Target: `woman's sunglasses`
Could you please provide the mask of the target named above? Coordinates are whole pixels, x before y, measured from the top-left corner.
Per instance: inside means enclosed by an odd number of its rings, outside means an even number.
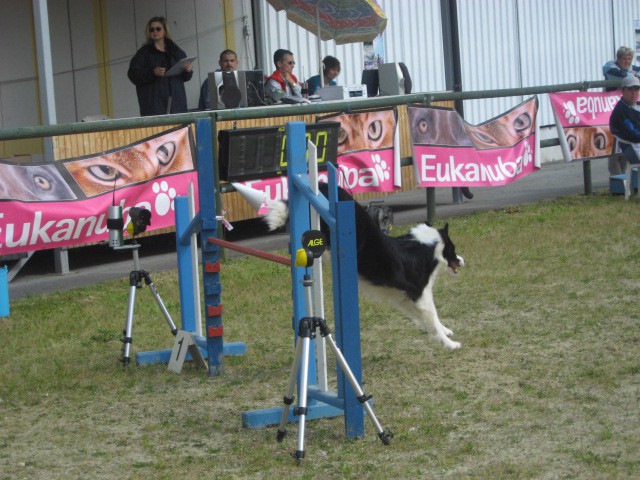
[[[159,32],[163,30],[163,27],[158,26],[156,27],[149,27],[149,32],[151,33],[155,32],[153,31]]]

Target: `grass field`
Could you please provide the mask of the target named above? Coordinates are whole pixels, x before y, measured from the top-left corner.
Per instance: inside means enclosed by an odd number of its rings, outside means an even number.
[[[463,347],[448,353],[393,310],[361,300],[363,380],[366,392],[374,395],[374,410],[381,423],[395,432],[390,446],[382,445],[368,419],[365,438],[354,441],[345,439],[343,418],[307,421],[305,461],[298,467],[291,455],[296,446],[297,424],[289,425],[289,436],[280,444],[275,441],[276,427],[254,430],[242,428],[241,411],[281,406],[294,352],[291,324],[290,278],[286,267],[252,258],[226,260],[222,269],[225,340],[246,342],[247,355],[225,358],[225,375],[212,378],[188,364],[181,374],[169,373],[164,365],[124,368],[119,361],[128,293],[128,271],[118,281],[12,302],[10,317],[0,319],[0,479],[354,478],[589,479],[640,479],[640,203],[602,194],[589,197],[579,196],[449,220],[451,236],[468,265],[457,275],[443,275],[434,291],[441,318]],[[133,352],[172,347],[173,340],[150,293],[144,289],[137,299]],[[180,317],[176,273],[154,274],[154,280],[171,314]]]

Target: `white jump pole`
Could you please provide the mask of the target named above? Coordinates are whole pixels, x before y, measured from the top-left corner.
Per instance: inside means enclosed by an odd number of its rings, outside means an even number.
[[[322,257],[315,259],[312,269],[312,273],[314,281],[313,294],[314,312],[317,312],[317,317],[324,318],[325,313],[323,289],[322,262]],[[328,391],[326,347],[325,339],[318,331],[316,337],[316,368],[317,382],[318,386],[321,391]],[[307,141],[310,189],[316,196],[319,192],[318,185],[317,148],[311,141]],[[311,208],[310,215],[310,228],[316,230],[320,230],[320,215],[315,209]]]
[[[202,316],[201,305],[199,264],[197,242],[197,234],[193,233],[190,240],[191,250],[192,272],[193,279],[192,280],[194,287],[193,291],[195,310],[195,317],[194,322],[196,326],[195,335],[202,336]],[[188,192],[188,201],[190,222],[195,216],[195,196],[193,183],[189,183]]]

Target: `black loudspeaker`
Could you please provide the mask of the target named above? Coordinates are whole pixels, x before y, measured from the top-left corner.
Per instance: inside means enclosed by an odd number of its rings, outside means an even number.
[[[367,96],[372,97],[377,96],[379,87],[379,80],[378,69],[374,70],[363,70],[362,75],[361,84],[367,85]]]
[[[240,104],[241,100],[241,93],[236,82],[236,78],[234,72],[222,72],[223,88],[221,95],[222,100],[226,108],[238,108]]]
[[[248,107],[261,106],[266,105],[265,101],[264,86],[264,78],[262,70],[255,70],[253,71],[249,71],[239,72],[239,77],[241,82],[244,74],[246,89],[246,102]]]
[[[405,64],[406,63],[400,62],[398,64],[402,73],[404,80],[404,93],[407,94],[411,93],[412,89],[412,83],[410,75],[408,69]]]

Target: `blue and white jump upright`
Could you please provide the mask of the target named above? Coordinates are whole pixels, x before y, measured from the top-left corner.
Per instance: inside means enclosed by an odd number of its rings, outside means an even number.
[[[240,342],[223,343],[222,306],[220,296],[222,289],[220,277],[219,247],[208,242],[208,238],[217,236],[216,206],[214,193],[215,177],[211,119],[196,119],[196,130],[198,173],[198,190],[200,210],[191,218],[187,197],[175,197],[177,253],[182,330],[189,332],[208,362],[209,375],[222,374],[225,355],[241,355],[246,353],[246,345]],[[205,336],[200,335],[197,323],[199,305],[193,292],[199,295],[198,275],[194,271],[193,255],[198,255],[192,248],[191,236],[200,232],[202,259],[202,270],[204,293]],[[137,353],[136,360],[138,364],[168,362],[171,356],[172,350],[163,350]]]
[[[337,344],[357,381],[361,384],[362,376],[357,278],[357,254],[355,236],[354,202],[338,202],[336,175],[336,168],[329,163],[329,198],[314,194],[310,187],[307,160],[307,145],[305,124],[301,122],[291,122],[286,125],[290,219],[290,243],[293,308],[293,328],[296,339],[300,319],[304,318],[307,312],[303,281],[305,267],[296,267],[295,254],[302,246],[302,234],[310,228],[310,205],[330,227],[334,309],[334,331]],[[364,409],[340,368],[336,365],[338,393],[318,388],[315,362],[310,362],[308,370],[308,387],[307,391],[308,407],[307,419],[345,415],[345,433],[348,438],[355,438],[364,436]],[[282,407],[246,412],[242,414],[243,426],[253,428],[279,424],[282,411]],[[310,357],[315,359],[315,349],[312,341]],[[296,417],[290,412],[288,421],[295,421]]]

